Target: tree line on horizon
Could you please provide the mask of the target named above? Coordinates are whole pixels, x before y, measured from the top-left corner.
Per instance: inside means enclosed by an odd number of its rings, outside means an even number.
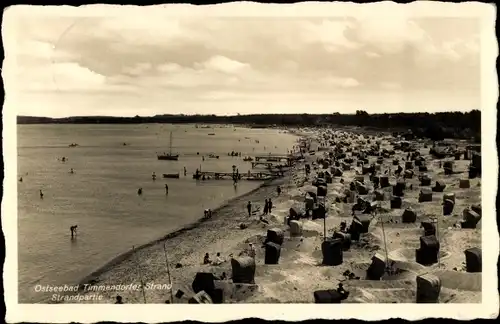
[[[415,137],[429,138],[435,140],[441,140],[445,138],[472,139],[480,143],[481,133],[481,113],[478,109],[467,112],[414,113],[397,113],[369,114],[365,111],[359,110],[354,114],[342,114],[338,113],[328,114],[260,114],[227,116],[207,115],[178,115],[168,114],[145,117],[138,116],[129,117],[88,116],[59,118],[18,116],[17,124],[129,124],[152,123],[171,123],[175,124],[186,123],[221,124],[231,124],[250,125],[258,127],[284,126],[289,127],[320,127],[343,126],[355,126],[395,132],[412,133]]]

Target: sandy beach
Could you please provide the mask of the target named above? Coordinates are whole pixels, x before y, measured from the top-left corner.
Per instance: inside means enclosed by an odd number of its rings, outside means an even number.
[[[462,219],[464,208],[481,202],[480,178],[470,179],[470,188],[459,188],[460,179],[467,179],[469,160],[462,159],[454,161],[454,173],[446,176],[438,160],[429,155],[430,141],[409,141],[415,144],[428,169],[425,173],[414,170],[415,175],[407,179],[401,208],[391,209],[389,197],[393,186],[383,188],[384,196],[380,210],[371,221],[368,233],[361,234],[359,241],[353,241],[349,250],[343,252],[343,264],[336,266],[322,266],[323,219],[301,219],[302,235],[290,235],[290,228],[285,221],[291,207],[303,208],[307,190],[311,191],[311,184],[322,168],[315,162],[329,152],[316,151],[314,155],[305,154],[305,160],[299,162],[282,178],[276,179],[214,211],[212,219],[153,243],[127,256],[81,282],[105,286],[110,285],[139,283],[141,279],[150,286],[145,292],[146,303],[164,303],[171,298],[169,290],[159,286],[168,283],[164,245],[168,254],[173,293],[181,290],[185,293],[181,298],[174,297],[174,303],[186,303],[194,294],[191,285],[197,272],[210,272],[219,278],[224,271],[231,278],[230,256],[236,257],[252,243],[256,248],[255,284],[235,284],[229,279],[218,281],[224,288],[224,303],[314,303],[314,290],[335,289],[340,281],[350,296],[343,303],[415,303],[416,293],[416,277],[429,272],[440,279],[439,303],[481,303],[481,273],[466,272],[464,250],[474,247],[481,248],[481,223],[474,229],[461,229],[458,225]],[[359,168],[354,162],[349,170],[344,170],[341,176],[333,177],[326,196],[327,216],[325,220],[328,238],[338,230],[341,222],[346,221],[348,226],[352,218],[352,202],[338,202],[353,180],[360,175]],[[436,236],[440,243],[440,262],[427,266],[415,262],[415,249],[419,248],[419,237],[425,235],[420,223],[437,215]],[[261,247],[266,237],[267,229],[280,228],[285,232],[278,265],[266,265],[264,261],[265,249]],[[384,275],[381,280],[365,280],[366,272],[375,253],[386,256],[385,245],[388,258],[396,267],[396,274]],[[421,188],[418,173],[428,174],[432,179],[432,187],[437,180],[446,184],[445,192],[432,192],[432,201],[419,202],[418,198]],[[100,292],[103,300],[90,302],[113,303],[117,294],[121,295],[125,303],[145,303],[142,290]],[[260,213],[249,218],[245,207],[248,201],[262,210],[265,198],[272,198],[274,207],[271,214],[265,217],[268,225],[259,220]],[[394,154],[379,164],[380,171],[397,168],[392,163],[396,158],[403,167],[407,153],[396,149]],[[356,134],[347,137],[353,151],[366,149],[369,142],[374,143],[374,138],[368,139]],[[443,194],[455,193],[455,204],[451,215],[443,216]],[[402,141],[382,133],[376,139],[380,145],[380,150],[393,148],[392,143]],[[206,252],[213,261],[218,251],[225,260],[221,265],[202,264]],[[406,223],[401,222],[402,214],[409,207],[416,213],[416,222]],[[370,201],[374,200],[373,186],[369,185],[369,194],[357,196]],[[390,183],[395,185],[397,178],[391,170]],[[377,160],[377,156],[368,156],[370,164]],[[279,184],[283,190],[279,198],[276,189]],[[311,164],[311,172],[307,175],[304,167]],[[370,184],[369,176],[364,175],[365,184]],[[316,131],[316,139],[322,136],[322,131]],[[240,229],[240,224],[246,224],[246,229]],[[385,243],[382,228],[382,220],[385,232]],[[446,157],[440,161],[454,160]],[[84,295],[93,292],[79,292]]]

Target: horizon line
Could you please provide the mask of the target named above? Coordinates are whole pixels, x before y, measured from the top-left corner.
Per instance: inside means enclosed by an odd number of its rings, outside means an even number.
[[[224,115],[220,114],[182,114],[184,113],[170,114],[166,113],[164,114],[148,115],[140,116],[142,115],[128,116],[104,115],[83,115],[61,116],[58,117],[50,116],[16,115],[16,117],[35,118],[48,118],[53,119],[76,118],[147,118],[152,118],[166,116],[173,116],[196,117],[204,116],[217,117],[231,117],[254,116],[279,115],[310,115],[314,116],[329,115],[356,115],[356,112],[346,113],[333,112],[331,113],[253,113],[255,114],[247,113],[241,114],[237,113]],[[411,112],[391,112],[369,113],[364,110],[359,109],[356,111],[361,111],[365,112],[369,115],[386,115],[409,114],[424,114],[433,115],[447,113],[469,113],[475,111],[481,111],[481,109],[471,109],[466,111],[458,110],[452,110],[432,112],[419,111]]]

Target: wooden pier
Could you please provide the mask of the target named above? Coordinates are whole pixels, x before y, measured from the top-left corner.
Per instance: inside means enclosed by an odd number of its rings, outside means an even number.
[[[263,166],[267,168],[268,169],[276,169],[281,170],[279,169],[288,168],[290,165],[288,163],[284,164],[276,164],[276,162],[258,161],[254,161],[256,162],[251,162],[252,168],[255,168],[259,166]]]
[[[292,166],[294,161],[295,161],[299,158],[298,157],[291,155],[275,155],[271,154],[267,155],[263,155],[257,156],[256,155],[255,160],[256,161],[251,164],[258,163],[270,163],[275,162],[273,163],[280,162],[278,163],[285,162],[287,166]]]
[[[283,176],[283,172],[256,172],[238,173],[238,181],[242,180],[251,181],[263,181],[272,179],[277,178]],[[235,173],[230,172],[215,172],[203,171],[193,175],[193,178],[199,180],[234,180]]]

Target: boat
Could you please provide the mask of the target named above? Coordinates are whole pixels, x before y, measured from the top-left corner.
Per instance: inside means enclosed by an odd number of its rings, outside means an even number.
[[[178,173],[164,173],[163,176],[163,178],[176,178],[176,179],[180,178],[180,174]]]
[[[215,133],[208,133],[209,136],[211,136],[215,135]]]
[[[158,160],[162,160],[177,161],[179,157],[179,155],[177,154],[172,154],[172,132],[170,132],[170,149],[168,154],[163,154],[157,155]]]

